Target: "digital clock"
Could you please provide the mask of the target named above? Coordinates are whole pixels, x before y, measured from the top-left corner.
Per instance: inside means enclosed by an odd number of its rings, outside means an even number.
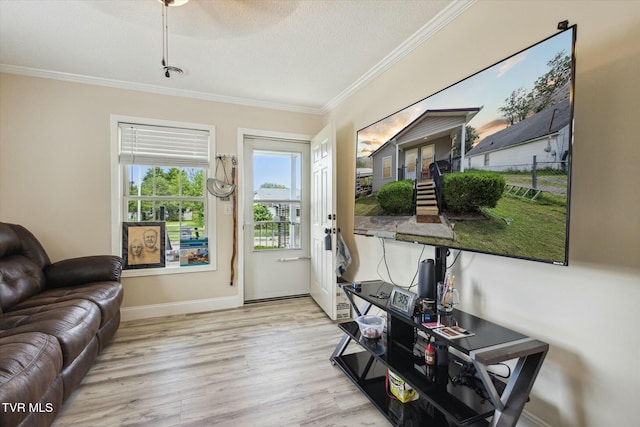
[[[412,317],[414,312],[415,302],[418,295],[406,289],[396,286],[394,286],[389,299],[389,308],[408,317]]]

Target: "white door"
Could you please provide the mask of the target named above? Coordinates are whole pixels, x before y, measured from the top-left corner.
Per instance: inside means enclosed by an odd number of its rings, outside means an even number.
[[[431,178],[430,176],[429,167],[435,160],[434,154],[435,152],[434,145],[429,145],[421,147],[421,179],[427,178]]]
[[[309,294],[310,255],[309,250],[309,142],[276,140],[268,138],[244,136],[243,156],[245,161],[243,177],[244,182],[243,255],[244,297],[245,301]]]
[[[336,256],[336,216],[335,187],[336,183],[335,174],[335,130],[332,124],[326,127],[312,139],[310,148],[311,164],[311,273],[310,293],[312,297],[332,320],[336,320],[336,301],[337,283],[335,270]],[[325,245],[325,236],[329,236],[330,248]]]

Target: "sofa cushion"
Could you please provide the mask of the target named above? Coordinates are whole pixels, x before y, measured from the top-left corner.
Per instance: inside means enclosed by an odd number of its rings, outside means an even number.
[[[36,294],[44,289],[44,275],[42,269],[31,260],[23,255],[14,255],[3,258],[0,258],[0,306],[3,312],[7,311],[13,306]]]
[[[29,298],[14,306],[8,311],[9,314],[18,310],[40,306],[49,305],[65,301],[79,299],[86,299],[93,302],[100,308],[101,316],[100,328],[110,320],[114,318],[119,311],[123,298],[123,292],[121,283],[117,282],[101,282],[69,287],[49,289]]]
[[[28,409],[33,409],[34,404],[46,412],[52,412],[57,410],[60,402],[54,395],[61,395],[60,390],[51,397],[47,394],[56,384],[58,374],[62,367],[62,351],[57,341],[53,336],[36,332],[29,332],[0,338],[0,402],[12,405],[0,411],[0,425],[6,426],[17,425],[29,414]]]
[[[122,268],[122,258],[117,256],[105,255],[98,255],[96,256],[87,256],[68,259],[56,262],[47,266],[43,269],[45,276],[48,289],[49,288],[68,287],[98,282],[119,282],[121,278]]]
[[[0,223],[0,258],[11,255],[20,253],[22,248],[19,236],[10,224]]]
[[[43,290],[45,285],[44,268],[50,265],[50,260],[38,240],[27,230],[21,226],[12,224],[0,223],[0,311],[5,311],[12,306]]]
[[[54,336],[59,342],[63,356],[63,366],[70,364],[83,350],[95,336],[100,324],[100,311],[95,304],[87,300],[68,300],[49,305],[26,308],[8,313],[4,313],[0,318],[0,338],[28,332],[40,332]]]
[[[21,225],[2,223],[0,221],[0,258],[4,258],[13,255],[22,255],[33,261],[39,268],[43,270],[51,264],[50,260],[43,247],[33,234]]]

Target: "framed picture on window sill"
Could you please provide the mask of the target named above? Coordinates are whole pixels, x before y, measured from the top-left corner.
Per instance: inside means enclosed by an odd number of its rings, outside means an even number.
[[[122,257],[124,261],[124,269],[164,268],[166,263],[165,254],[166,244],[165,237],[166,235],[164,222],[123,222],[122,237]]]

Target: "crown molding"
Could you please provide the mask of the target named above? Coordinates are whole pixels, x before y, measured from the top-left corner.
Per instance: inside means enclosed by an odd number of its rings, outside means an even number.
[[[292,105],[235,97],[213,94],[202,92],[177,89],[124,81],[93,77],[89,76],[67,73],[4,64],[0,64],[0,73],[12,74],[49,79],[121,89],[197,99],[216,102],[241,105],[252,107],[262,108],[309,114],[319,115],[323,112],[318,108],[314,108]]]
[[[336,108],[341,103],[360,89],[368,84],[406,56],[416,48],[429,39],[475,3],[478,0],[455,0],[393,51],[342,92],[322,107],[321,112],[325,114]]]
[[[0,64],[0,73],[13,74],[107,87],[204,100],[209,101],[307,114],[322,115],[328,113],[353,94],[382,74],[431,37],[474,4],[478,0],[455,0],[409,38],[352,84],[321,108],[315,108],[293,105],[194,91],[169,88],[145,84],[66,73],[12,65]]]

